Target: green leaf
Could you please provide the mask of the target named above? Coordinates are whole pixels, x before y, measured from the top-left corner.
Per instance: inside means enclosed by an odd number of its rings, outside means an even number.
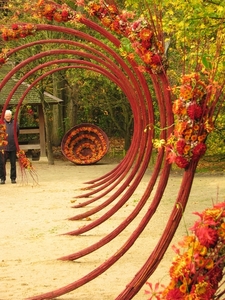
[[[206,55],[202,56],[202,62],[206,69],[208,70],[212,70],[212,63],[208,60],[206,56],[204,56]]]

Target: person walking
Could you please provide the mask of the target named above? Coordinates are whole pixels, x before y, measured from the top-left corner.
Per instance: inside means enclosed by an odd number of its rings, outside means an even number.
[[[6,176],[6,163],[8,158],[10,162],[10,175],[11,183],[15,184],[16,182],[17,173],[16,166],[16,161],[17,155],[16,157],[17,152],[14,133],[14,120],[12,117],[12,111],[10,110],[5,110],[4,120],[6,127],[7,138],[8,144],[0,149],[0,184],[5,184]],[[16,124],[17,129],[16,130],[17,137],[19,134],[19,126],[20,125]]]

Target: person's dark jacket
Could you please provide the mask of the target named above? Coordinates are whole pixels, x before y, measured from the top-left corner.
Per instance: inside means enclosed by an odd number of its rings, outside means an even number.
[[[8,134],[7,139],[8,143],[4,148],[5,151],[15,151],[17,150],[16,147],[14,136],[14,121],[12,118],[10,122],[5,121],[6,127],[6,133]],[[19,134],[19,126],[17,123],[17,137]]]

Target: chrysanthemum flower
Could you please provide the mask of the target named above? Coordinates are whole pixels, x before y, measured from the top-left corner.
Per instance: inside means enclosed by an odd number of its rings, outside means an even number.
[[[175,160],[175,164],[176,163],[178,167],[182,168],[186,168],[189,164],[189,161],[185,158],[181,156],[177,156]]]
[[[180,99],[178,99],[174,101],[172,108],[173,113],[176,114],[180,114],[180,112],[184,106],[183,103],[184,102]]]
[[[177,153],[180,155],[183,155],[184,151],[184,147],[186,146],[186,141],[183,139],[179,139],[176,144]]]
[[[195,233],[198,238],[200,243],[204,246],[209,247],[213,247],[216,243],[218,239],[218,235],[216,230],[207,226],[204,224],[198,228],[196,228]]]
[[[152,59],[152,64],[157,65],[158,65],[162,64],[162,60],[161,56],[157,54],[153,54]]]
[[[184,99],[184,100],[188,100],[192,98],[192,88],[191,86],[183,85],[185,86],[181,86],[180,89],[180,97]]]
[[[148,51],[144,54],[143,59],[146,64],[151,64],[152,62],[152,52],[150,51]]]
[[[102,21],[102,22],[104,26],[109,27],[112,22],[111,18],[107,16],[106,16],[100,20]]]
[[[148,28],[144,28],[140,31],[139,35],[141,39],[141,40],[145,41],[149,41],[152,37],[153,36],[153,32],[149,29]]]
[[[198,144],[194,147],[192,151],[193,155],[193,159],[198,159],[205,154],[207,148],[205,144],[204,143],[200,143]]]
[[[168,300],[183,300],[184,295],[183,294],[180,290],[179,288],[175,288],[177,289],[170,290],[167,295],[165,299]]]
[[[196,120],[201,118],[202,114],[202,110],[201,106],[197,105],[199,104],[194,103],[190,105],[189,106],[187,109],[187,113],[191,120]]]

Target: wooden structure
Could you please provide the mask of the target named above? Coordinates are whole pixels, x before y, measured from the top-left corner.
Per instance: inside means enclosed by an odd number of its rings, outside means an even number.
[[[44,115],[41,102],[38,93],[35,89],[31,89],[30,94],[29,92],[24,102],[28,105],[33,105],[37,106],[38,111],[39,127],[35,128],[20,128],[20,134],[38,134],[39,138],[38,142],[24,144],[20,144],[20,149],[27,151],[28,150],[40,150],[40,157],[46,157],[46,145],[45,128]],[[11,78],[4,88],[1,91],[0,106],[1,111],[7,98],[9,93],[17,82],[16,78]],[[9,109],[11,109],[17,105],[20,98],[23,93],[28,86],[29,88],[29,84],[23,82],[15,93],[10,101]],[[62,100],[46,92],[44,94],[44,100],[51,105],[57,105],[64,100]],[[10,64],[6,64],[0,68],[0,80],[2,80],[5,76],[12,68]]]

